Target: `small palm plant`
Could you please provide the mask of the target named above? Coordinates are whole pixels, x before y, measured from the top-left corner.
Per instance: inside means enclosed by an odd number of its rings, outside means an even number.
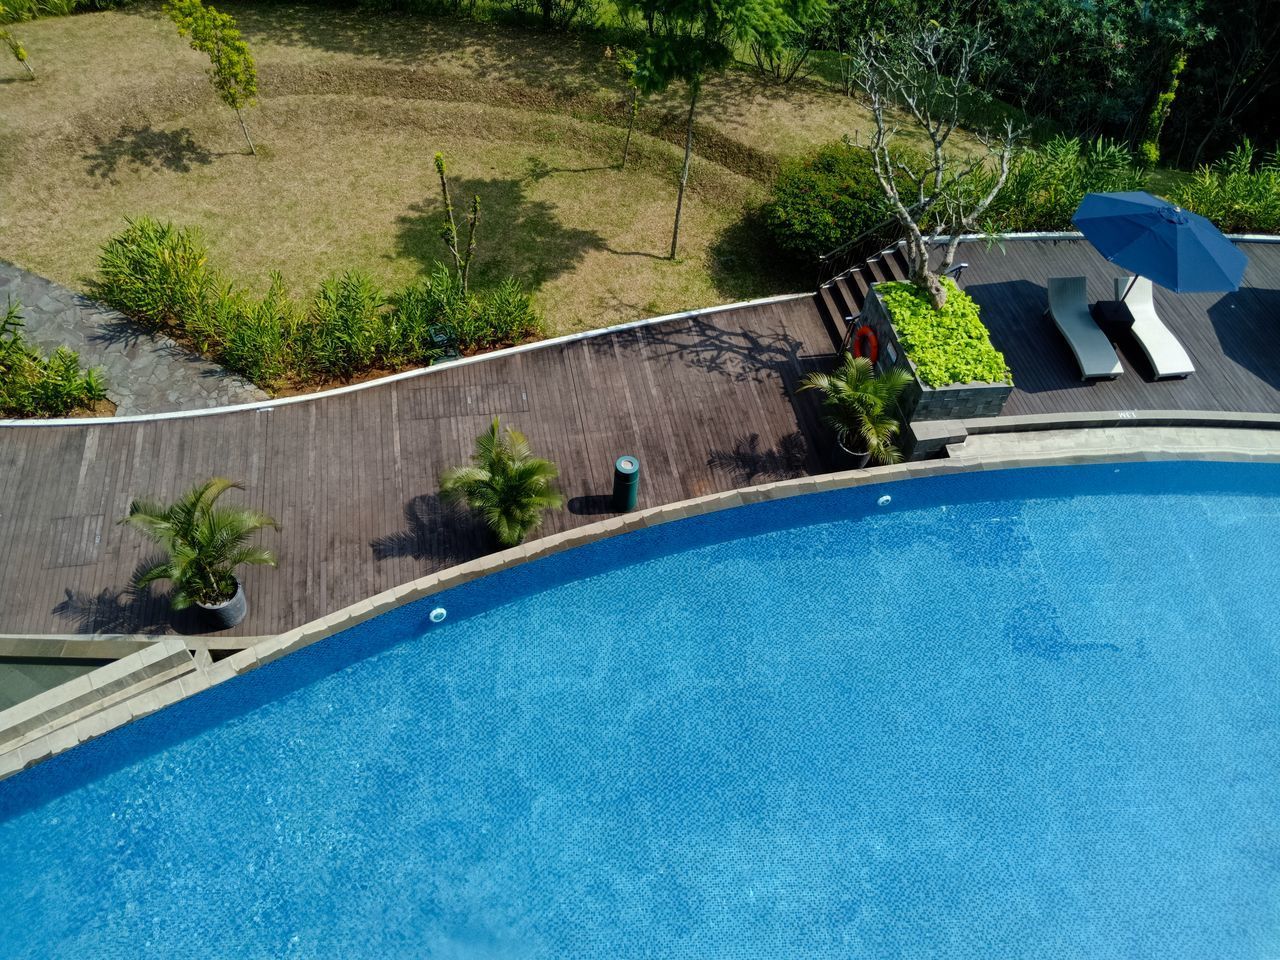
[[[239,586],[234,571],[241,564],[277,565],[272,551],[248,543],[251,536],[264,527],[279,528],[271,517],[249,509],[216,505],[219,498],[230,488],[242,489],[241,485],[224,478],[214,478],[188,492],[170,506],[142,498],[131,502],[127,516],[119,522],[133,527],[161,547],[163,553],[143,561],[136,570],[133,579],[134,587],[143,588],[159,580],[172,580],[171,604],[176,611],[193,605],[214,606],[235,599]]]
[[[559,470],[550,461],[532,456],[527,440],[521,433],[511,428],[501,429],[499,419],[495,417],[489,429],[476,440],[476,449],[472,465],[449,470],[441,477],[441,496],[445,501],[464,503],[484,519],[502,546],[515,546],[522,542],[527,534],[541,524],[543,511],[560,507],[564,500],[554,485]]]
[[[869,457],[880,463],[897,463],[903,458],[899,449],[893,444],[901,425],[895,414],[896,404],[902,392],[911,381],[911,374],[902,367],[892,367],[877,376],[869,359],[846,354],[841,364],[832,374],[814,373],[805,378],[801,390],[818,389],[823,391],[824,420],[835,432],[837,440],[846,451],[864,460]]]

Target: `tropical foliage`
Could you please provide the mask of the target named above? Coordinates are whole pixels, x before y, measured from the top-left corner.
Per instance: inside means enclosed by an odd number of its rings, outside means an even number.
[[[562,506],[563,498],[554,485],[559,472],[553,463],[533,456],[524,435],[510,427],[503,431],[496,416],[489,429],[476,440],[476,451],[471,465],[446,471],[441,480],[441,497],[448,502],[465,504],[484,520],[502,546],[513,546],[522,542],[528,533],[540,526],[544,511]]]
[[[1015,160],[1008,179],[987,213],[987,228],[1001,232],[1072,230],[1071,217],[1085,195],[1091,192],[1112,192],[1145,189],[1147,178],[1128,149],[1121,144],[1101,139],[1086,143],[1077,138],[1055,137],[1039,148],[1024,150]]]
[[[276,273],[261,300],[227,281],[210,266],[206,244],[197,232],[144,217],[129,221],[126,229],[106,244],[99,259],[98,297],[149,329],[167,332],[268,390],[350,379],[371,371],[428,365],[450,354],[466,354],[516,344],[542,335],[543,325],[526,292],[512,279],[481,293],[464,291],[460,273],[439,265],[427,276],[390,294],[362,271],[352,270],[327,278],[309,301],[301,303],[291,297],[283,279]]]
[[[785,162],[763,211],[772,240],[780,249],[809,262],[884,222],[889,212],[866,151],[839,140],[802,159]],[[1148,178],[1125,145],[1101,139],[1090,142],[1059,136],[1038,147],[1021,150],[1012,161],[1009,175],[986,212],[982,226],[990,232],[1071,230],[1071,216],[1086,193],[1145,189]],[[976,196],[988,192],[995,183],[995,171],[978,170],[963,187]],[[897,161],[907,168],[920,169],[920,158],[912,150],[897,153]],[[927,212],[919,221],[927,231],[935,225]]]
[[[82,370],[77,353],[60,346],[51,356],[43,357],[30,347],[22,337],[21,303],[9,302],[5,311],[0,317],[0,414],[19,417],[40,417],[63,416],[76,410],[88,408],[105,397],[105,381],[96,369]]]
[[[831,373],[812,373],[804,379],[802,390],[817,389],[823,392],[823,419],[833,430],[839,443],[852,453],[868,452],[872,459],[880,463],[894,463],[901,460],[901,451],[893,444],[901,425],[896,413],[899,397],[912,379],[908,370],[895,365],[876,376],[870,359],[845,353],[838,369]]]
[[[1257,158],[1252,144],[1246,139],[1230,153],[1212,166],[1201,167],[1190,180],[1180,184],[1173,192],[1171,199],[1184,207],[1208,218],[1224,231],[1239,232],[1280,233],[1280,151],[1275,152],[1255,167]]]
[[[176,611],[195,604],[214,605],[232,599],[237,591],[235,569],[244,564],[276,566],[274,553],[249,542],[253,535],[265,527],[279,528],[273,519],[262,513],[242,507],[220,506],[218,500],[230,489],[241,486],[220,476],[203,483],[169,505],[146,499],[134,499],[121,523],[133,527],[159,547],[160,553],[141,562],[133,574],[134,587],[142,589],[160,580],[172,581],[171,604]]]
[[[980,320],[978,305],[947,276],[940,281],[949,288],[943,308],[935,309],[926,294],[910,282],[883,283],[876,286],[905,351],[913,363],[922,382],[933,387],[972,382],[1012,382],[1011,373],[1003,355],[991,342],[988,330]]]
[[[25,22],[43,17],[63,16],[84,10],[103,9],[124,5],[128,0],[52,0],[6,0],[0,7],[0,24]]]

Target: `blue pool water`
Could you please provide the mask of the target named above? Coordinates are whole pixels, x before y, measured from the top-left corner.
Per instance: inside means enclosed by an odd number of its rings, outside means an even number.
[[[9,958],[751,958],[1089,958],[1273,958],[1280,956],[1280,466],[1138,463],[954,476],[759,505],[631,534],[476,582],[370,622],[0,783],[0,955]],[[426,622],[435,604],[450,610],[444,625]]]

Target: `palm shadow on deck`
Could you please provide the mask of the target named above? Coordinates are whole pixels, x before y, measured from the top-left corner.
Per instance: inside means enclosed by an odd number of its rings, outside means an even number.
[[[482,522],[466,511],[442,501],[438,494],[414,496],[404,507],[405,529],[374,538],[369,545],[376,562],[396,558],[410,558],[416,561],[429,561],[434,566],[447,566],[472,560],[493,550],[492,536]]]
[[[104,588],[96,594],[71,588],[64,588],[64,599],[50,611],[57,617],[68,622],[77,634],[138,634],[155,635],[173,632],[182,635],[198,635],[209,632],[209,624],[203,620],[198,609],[172,610],[168,593],[155,593],[149,590],[138,590],[130,586],[122,588]]]

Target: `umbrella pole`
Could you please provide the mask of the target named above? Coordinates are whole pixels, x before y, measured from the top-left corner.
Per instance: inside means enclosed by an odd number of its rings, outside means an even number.
[[[1127,298],[1128,293],[1130,292],[1135,284],[1138,278],[1135,274],[1130,280],[1119,302],[1123,303]]]

